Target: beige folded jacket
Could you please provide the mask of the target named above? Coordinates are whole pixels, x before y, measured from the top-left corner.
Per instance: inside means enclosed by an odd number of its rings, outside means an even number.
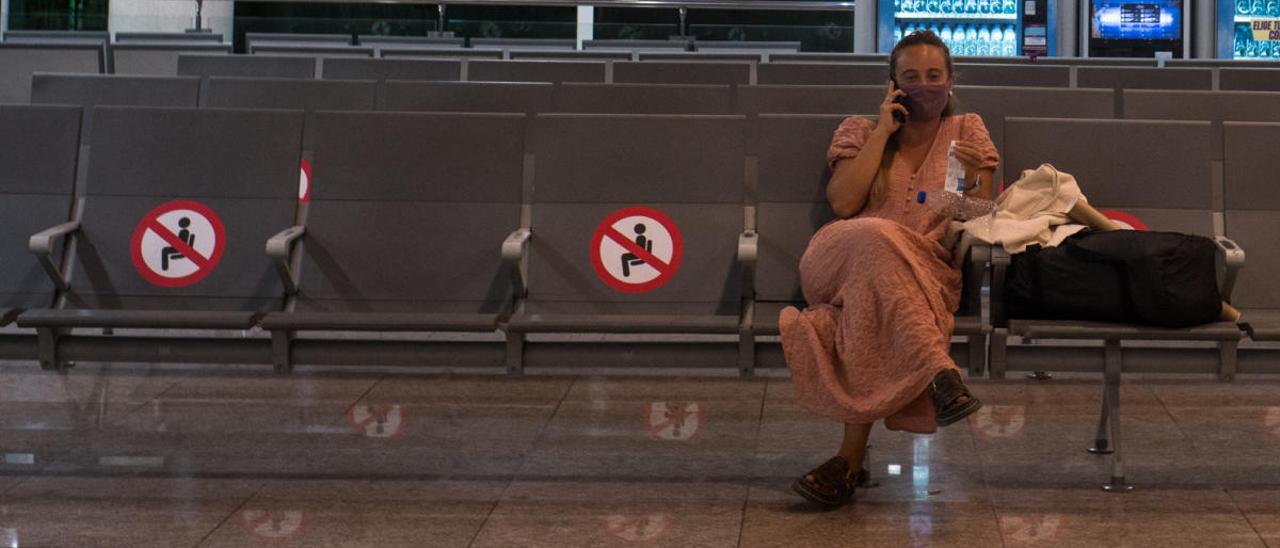
[[[1053,166],[1046,163],[1033,170],[1025,170],[1019,179],[998,197],[994,217],[981,217],[963,223],[964,234],[969,238],[992,244],[1000,243],[1009,254],[1023,252],[1028,245],[1038,244],[1044,247],[1054,247],[1070,236],[1086,228],[1084,225],[1072,223],[1067,214],[1079,200],[1088,203],[1073,176],[1059,171]]]

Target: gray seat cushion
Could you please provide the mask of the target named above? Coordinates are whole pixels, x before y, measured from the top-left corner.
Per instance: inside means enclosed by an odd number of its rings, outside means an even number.
[[[756,302],[753,315],[752,328],[756,335],[772,336],[780,334],[779,316],[781,311],[788,306],[805,307],[804,303],[774,302]]]
[[[253,326],[260,314],[252,311],[201,311],[179,310],[116,310],[65,309],[61,310],[30,310],[18,316],[18,326],[25,327],[81,328],[145,328],[168,329],[247,329]]]
[[[1249,326],[1250,338],[1256,341],[1280,341],[1280,309],[1242,309],[1242,321]]]
[[[737,334],[740,320],[737,316],[717,315],[697,315],[679,316],[659,314],[644,315],[640,314],[611,315],[601,314],[558,314],[520,313],[511,318],[508,327],[510,331],[521,333],[680,333]]]
[[[269,313],[261,322],[263,328],[271,330],[340,330],[365,331],[496,331],[499,314],[467,313],[364,313],[320,312]]]

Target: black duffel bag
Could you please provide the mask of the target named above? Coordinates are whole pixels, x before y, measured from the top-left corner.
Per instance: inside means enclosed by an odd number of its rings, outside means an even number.
[[[1216,282],[1216,244],[1208,238],[1178,233],[1119,230],[1104,232],[1081,232],[1067,239],[1059,246],[1045,249],[1035,245],[1012,257],[1005,281],[1005,301],[1008,318],[1063,319],[1153,324],[1168,327],[1186,327],[1215,321],[1220,317],[1222,300]]]

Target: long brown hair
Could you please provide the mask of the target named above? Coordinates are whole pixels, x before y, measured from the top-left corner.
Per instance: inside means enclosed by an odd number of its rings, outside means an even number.
[[[907,35],[895,45],[889,57],[889,70],[890,78],[894,80],[896,86],[896,72],[898,59],[904,49],[918,45],[928,45],[941,49],[944,57],[946,70],[949,78],[954,78],[954,64],[952,55],[948,47],[933,31],[923,30]],[[882,155],[881,163],[871,190],[869,204],[877,205],[883,202],[888,190],[889,169],[899,147],[896,131],[888,140]],[[946,117],[954,114],[957,108],[955,97],[950,96],[941,116]]]

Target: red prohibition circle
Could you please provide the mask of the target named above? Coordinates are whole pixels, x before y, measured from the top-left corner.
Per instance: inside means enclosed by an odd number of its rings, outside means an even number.
[[[1119,221],[1127,224],[1135,230],[1144,231],[1149,231],[1148,227],[1141,221],[1137,218],[1130,214],[1119,210],[1103,210],[1099,212],[1105,217],[1114,221]]]
[[[204,279],[219,263],[225,249],[225,233],[224,226],[219,216],[206,206],[198,202],[190,200],[174,200],[160,205],[146,214],[133,233],[130,244],[132,261],[139,274],[148,281],[161,287],[176,288],[190,286]],[[203,216],[214,229],[215,245],[211,255],[204,260],[205,265],[190,275],[174,278],[162,276],[155,272],[146,264],[142,250],[143,238],[148,230],[154,231],[152,224],[156,222],[160,216],[173,210],[189,210]],[[156,234],[163,239],[164,235]],[[163,226],[157,228],[164,230]]]
[[[299,203],[309,203],[310,199],[313,178],[312,175],[312,167],[310,162],[303,158],[300,162],[301,177],[305,178],[305,187],[300,188],[299,199]],[[300,185],[304,183],[300,180]]]
[[[675,224],[667,215],[653,208],[634,206],[620,209],[609,216],[599,224],[592,238],[589,251],[594,269],[601,281],[617,291],[628,293],[642,293],[652,291],[666,284],[674,276],[680,265],[683,254],[683,242],[682,237]],[[634,216],[646,217],[661,225],[672,238],[672,256],[664,268],[649,265],[659,270],[659,276],[647,282],[635,284],[624,282],[614,277],[604,265],[601,256],[601,247],[608,233],[612,231],[612,225],[621,219]],[[616,237],[608,236],[611,241],[626,248],[626,243],[618,242]]]

